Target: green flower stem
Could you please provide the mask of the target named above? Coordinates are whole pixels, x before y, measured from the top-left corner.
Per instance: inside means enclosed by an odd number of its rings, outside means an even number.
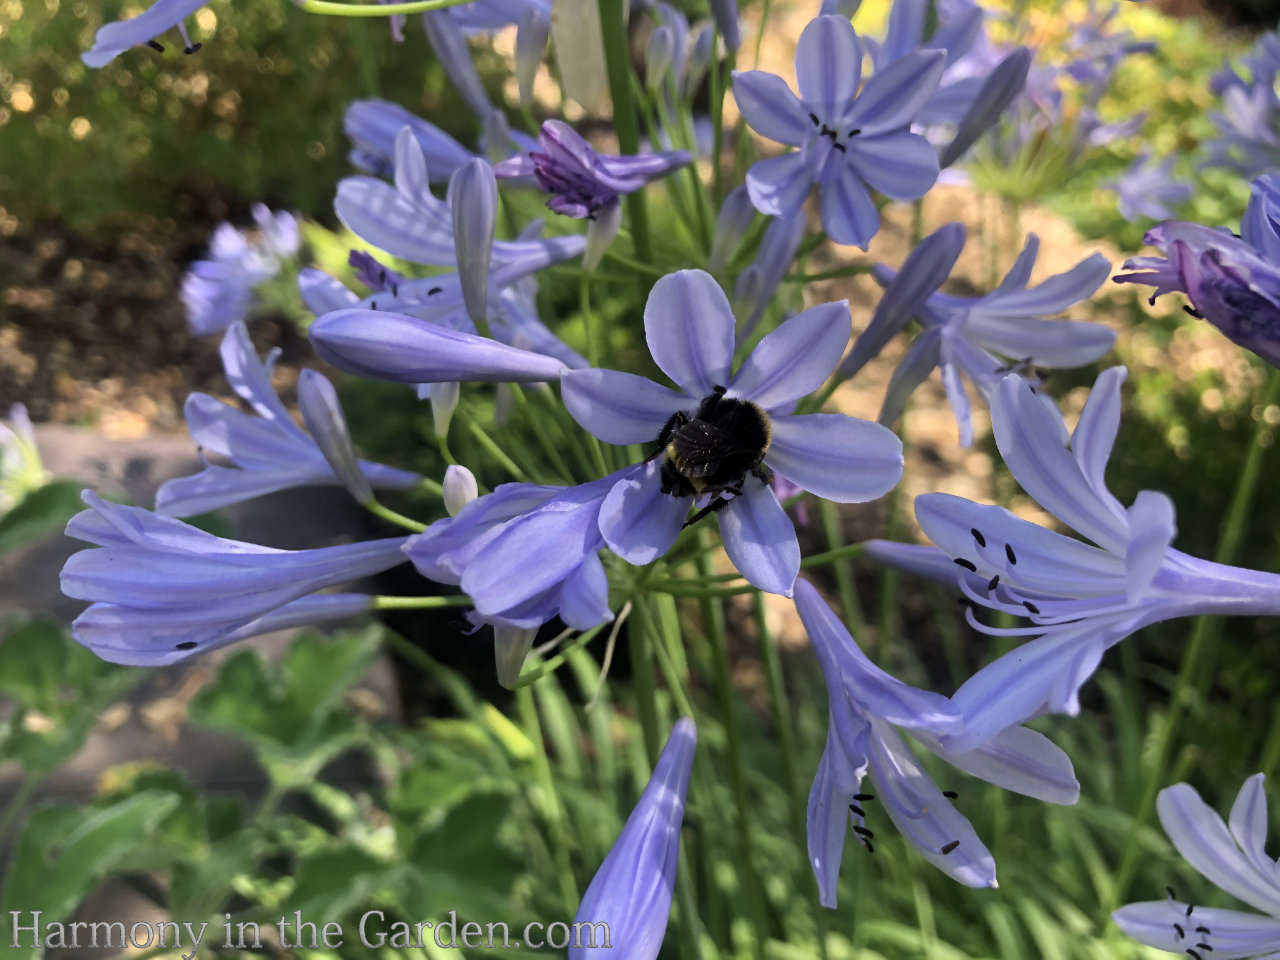
[[[600,15],[610,90],[614,109],[614,124],[621,154],[637,154],[639,146],[639,139],[632,99],[627,37],[627,26],[624,10],[625,0],[600,0]],[[641,261],[652,262],[652,252],[644,194],[642,190],[627,195],[627,204],[636,255]]]
[[[443,491],[443,487],[441,483],[432,479],[423,477],[418,484],[418,488],[428,493],[438,496],[442,495]]]
[[[650,582],[650,589],[662,593],[677,597],[688,597],[706,599],[717,599],[750,593],[758,589],[750,584],[744,584],[740,586],[714,588],[696,586],[693,582],[674,580],[660,580]]]
[[[373,598],[372,608],[376,610],[441,608],[457,606],[469,606],[472,602],[469,597],[464,595],[420,596],[402,596],[380,595]]]
[[[325,15],[349,17],[384,17],[399,14],[410,14],[428,12],[461,5],[471,0],[411,0],[405,2],[382,4],[348,3],[331,0],[293,0],[296,6],[307,12]]]
[[[6,836],[35,790],[43,778],[35,773],[27,773],[18,789],[6,805],[0,817],[0,837]]]
[[[723,112],[724,98],[723,79],[721,75],[719,57],[714,54],[718,47],[719,33],[717,29],[712,36],[712,55],[708,73],[710,118],[713,132],[712,165],[713,176],[712,193],[714,204],[717,210],[722,206],[724,198],[724,182],[723,171],[720,159],[723,154]]]
[[[803,273],[791,274],[784,278],[783,283],[804,283],[846,278],[871,273],[871,264],[859,263],[846,267],[818,273]]]
[[[715,683],[725,735],[731,787],[735,802],[735,821],[745,895],[745,907],[755,929],[755,954],[758,960],[763,960],[768,933],[766,922],[766,905],[760,880],[756,870],[754,844],[750,834],[749,820],[752,808],[746,793],[742,739],[735,708],[723,605],[718,598],[704,597],[701,601],[703,626],[709,639],[714,666]],[[710,557],[705,553],[698,558],[699,575],[704,576],[711,574]],[[705,543],[710,533],[704,529],[697,533]]]
[[[860,542],[853,544],[842,544],[822,553],[811,555],[801,560],[801,568],[824,565],[840,560],[859,556],[865,552],[865,545]],[[838,532],[838,509],[831,503],[831,512],[837,522],[836,528]],[[823,501],[824,505],[829,504],[829,501]]]
[[[383,505],[376,500],[372,500],[364,506],[373,514],[391,523],[419,534],[426,529],[427,525],[403,515]]]
[[[832,564],[844,620],[856,637],[866,637],[865,617],[858,598],[851,571],[847,563]],[[863,548],[863,544],[858,544],[856,553],[851,550],[851,545],[846,545],[838,506],[831,501],[819,500],[819,510],[824,533],[830,549],[809,559],[820,563],[825,556],[836,560],[848,550],[850,556],[860,554]],[[802,559],[802,568],[806,562]]]
[[[593,368],[600,368],[600,345],[599,341],[600,333],[594,312],[591,308],[590,291],[590,275],[583,271],[580,278],[579,292],[580,308],[583,319],[588,361]]]
[[[526,735],[535,747],[533,760],[534,774],[540,801],[534,801],[547,822],[563,903],[576,904],[581,900],[569,858],[572,843],[565,810],[558,793],[548,758],[540,720],[534,701],[532,690],[526,687],[516,691],[517,708]]]
[[[527,686],[544,677],[553,673],[563,665],[571,654],[585,646],[601,632],[605,625],[602,624],[584,631],[569,644],[563,647],[558,653],[537,665],[520,676],[519,680],[513,685],[512,689],[519,689]]]
[[[633,677],[632,688],[636,694],[636,704],[648,758],[651,765],[656,763],[662,744],[662,740],[659,733],[656,706],[653,698],[656,682],[650,647],[650,634],[644,630],[629,631],[628,642]]]
[[[604,261],[610,261],[626,268],[633,273],[639,273],[656,279],[665,275],[663,270],[648,263],[643,263],[633,258],[617,252],[611,247],[604,255]],[[628,275],[627,280],[634,279]]]
[[[1112,902],[1106,912],[1107,917],[1125,897],[1141,852],[1138,839],[1154,808],[1156,793],[1164,785],[1176,734],[1189,707],[1202,698],[1213,676],[1211,663],[1222,627],[1221,617],[1201,616],[1195,619],[1191,635],[1171,696],[1164,724],[1157,728],[1150,769],[1113,889]],[[1280,401],[1280,371],[1270,369],[1265,395],[1261,403],[1248,453],[1226,516],[1214,561],[1221,564],[1235,564],[1258,487],[1266,452],[1272,445],[1273,428],[1264,419],[1266,408]]]
[[[560,454],[560,448],[548,434],[545,420],[531,409],[523,386],[514,383],[509,385],[516,404],[535,435],[545,455],[552,466],[566,482],[572,482],[573,474]]]
[[[508,456],[478,423],[460,406],[457,412],[472,435],[499,464],[510,473],[515,480],[527,483],[527,476],[514,460]]]
[[[632,600],[637,622],[643,631],[647,633],[666,683],[679,713],[686,716],[696,715],[684,689],[685,680],[681,676],[669,648],[673,642],[679,642],[678,636],[674,637],[660,627],[659,618],[651,607],[652,598],[641,595]]]

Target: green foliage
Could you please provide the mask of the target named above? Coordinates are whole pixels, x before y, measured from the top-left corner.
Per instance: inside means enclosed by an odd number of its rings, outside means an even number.
[[[42,486],[32,491],[0,517],[0,555],[53,533],[64,526],[70,518],[85,508],[80,498],[80,485],[66,481],[57,481]]]

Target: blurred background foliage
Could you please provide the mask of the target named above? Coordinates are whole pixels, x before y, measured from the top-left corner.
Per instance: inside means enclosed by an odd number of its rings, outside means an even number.
[[[27,802],[51,769],[79,750],[100,713],[144,675],[96,662],[54,622],[13,617],[0,650],[0,689],[13,705],[0,728],[0,757],[25,770],[23,786],[0,816],[11,845],[1,916],[10,908],[68,914],[107,875],[122,876],[183,920],[222,911],[267,922],[296,909],[346,925],[370,908],[416,922],[455,908],[468,920],[567,919],[643,784],[648,768],[623,647],[599,703],[584,709],[600,678],[595,647],[569,652],[554,675],[492,705],[471,677],[379,627],[328,639],[305,635],[279,665],[246,648],[228,659],[191,707],[190,721],[241,738],[266,778],[262,797],[207,791],[147,762],[111,771],[89,805]],[[733,605],[728,636],[703,608],[677,625],[674,602],[661,610],[671,667],[703,708],[674,925],[663,954],[683,960],[917,957],[1154,958],[1107,927],[1106,912],[1122,900],[1160,897],[1167,882],[1197,898],[1209,889],[1175,858],[1153,821],[1135,827],[1183,654],[1193,630],[1209,630],[1215,654],[1193,681],[1167,782],[1188,776],[1222,810],[1245,775],[1280,762],[1280,626],[1271,621],[1181,622],[1148,629],[1110,654],[1079,719],[1051,718],[1038,725],[1072,754],[1083,789],[1078,807],[1053,809],[938,770],[1000,863],[1000,891],[968,892],[926,866],[890,829],[878,833],[874,855],[849,842],[839,911],[820,911],[803,849],[804,802],[826,731],[823,685],[809,653],[761,642],[762,604]],[[100,22],[129,10],[86,2],[0,0],[0,231],[6,238],[0,278],[33,239],[53,230],[70,244],[109,249],[123,230],[147,232],[176,260],[195,256],[218,219],[242,221],[252,201],[297,211],[331,229],[333,185],[350,170],[340,126],[349,99],[377,94],[396,100],[470,144],[479,132],[410,24],[408,43],[395,45],[384,22],[312,18],[284,3],[213,1],[192,19],[199,55],[135,51],[97,72],[78,61]],[[1230,496],[1256,435],[1263,445],[1257,468],[1274,477],[1280,409],[1260,370],[1227,344],[1214,363],[1198,363],[1197,325],[1168,297],[1154,312],[1128,289],[1097,302],[1096,317],[1125,331],[1118,352],[1131,369],[1128,407],[1108,479],[1126,504],[1143,488],[1168,491],[1178,508],[1179,548],[1204,557],[1218,550]],[[1241,0],[1210,15],[1165,16],[1158,3],[1122,4],[1121,23],[1157,49],[1126,61],[1100,111],[1109,122],[1148,112],[1140,134],[1108,145],[1038,200],[1123,256],[1138,252],[1146,224],[1125,222],[1104,186],[1147,146],[1197,187],[1181,216],[1235,228],[1248,190],[1232,173],[1197,168],[1197,149],[1212,133],[1209,75],[1250,46],[1249,25],[1273,26],[1280,5]],[[997,650],[958,621],[952,596],[896,581],[898,592],[882,590],[880,570],[854,565],[855,593],[883,661],[907,681],[948,690]],[[348,380],[342,394],[363,451],[438,476],[443,461],[421,407],[403,387]],[[380,644],[391,645],[419,711],[402,727],[360,714],[352,687]],[[1265,478],[1235,562],[1280,570],[1280,501]],[[15,549],[76,509],[65,488],[35,494],[0,531],[0,549]],[[450,442],[462,463],[483,459],[465,424],[490,415],[488,387],[466,393]],[[322,267],[343,274],[347,245],[341,234],[311,226],[307,240]],[[1063,40],[1060,2],[1015,3],[1050,43]],[[373,773],[355,786],[332,777],[336,759],[356,755]],[[541,294],[549,313],[574,298],[568,279],[552,273]],[[633,312],[635,296],[618,288],[597,309],[606,317]],[[1054,376],[1063,395],[1091,383],[1095,370]],[[769,711],[769,684],[785,689],[795,717]],[[717,657],[732,664],[735,688],[715,687]],[[497,59],[481,59],[482,72],[498,90]],[[1006,503],[1017,493],[1004,475],[995,488]],[[664,730],[676,710],[660,691]],[[863,17],[886,6],[867,0]]]

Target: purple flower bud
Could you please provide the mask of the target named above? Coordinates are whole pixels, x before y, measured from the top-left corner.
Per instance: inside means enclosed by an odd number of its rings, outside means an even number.
[[[589,221],[586,236],[587,245],[583,257],[583,269],[590,274],[595,271],[620,229],[622,214],[622,206],[619,200],[600,208],[594,218]]]
[[[581,927],[592,936],[602,928],[606,931],[616,960],[654,960],[658,955],[668,924],[679,855],[680,832],[696,744],[696,728],[692,719],[685,716],[676,722],[646,787],[619,836],[587,888],[574,919],[574,929]],[[576,942],[569,947],[568,960],[589,960],[604,943],[582,944]]]
[[[368,479],[363,473],[335,390],[330,382],[317,371],[306,369],[300,373],[298,389],[299,407],[304,420],[320,451],[338,478],[359,504],[366,505],[373,501],[373,493]]]
[[[521,105],[527,108],[533,103],[533,86],[536,73],[545,52],[551,27],[550,18],[535,6],[530,6],[520,20],[516,37],[516,73]]]
[[[491,166],[483,160],[473,159],[460,167],[450,179],[447,201],[452,213],[458,272],[465,304],[472,321],[482,325],[487,321],[487,301],[490,259],[494,239],[497,211],[497,185]]]
[[[708,270],[715,275],[721,273],[731,257],[741,243],[755,216],[755,209],[751,202],[749,190],[745,185],[736,188],[727,195],[717,216],[712,246],[708,259]]]
[[[429,42],[441,64],[457,89],[478,118],[487,116],[493,109],[472,60],[468,47],[466,37],[447,9],[423,12],[422,21]]]
[[[510,689],[518,682],[523,665],[538,631],[537,627],[527,628],[498,624],[494,625],[496,670],[498,682],[504,687]]]

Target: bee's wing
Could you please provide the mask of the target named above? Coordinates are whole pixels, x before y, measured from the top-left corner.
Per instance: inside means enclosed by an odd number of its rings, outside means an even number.
[[[680,472],[688,478],[700,478],[712,474],[725,456],[743,450],[742,445],[730,434],[703,420],[694,419],[682,427],[672,439],[673,459]]]

